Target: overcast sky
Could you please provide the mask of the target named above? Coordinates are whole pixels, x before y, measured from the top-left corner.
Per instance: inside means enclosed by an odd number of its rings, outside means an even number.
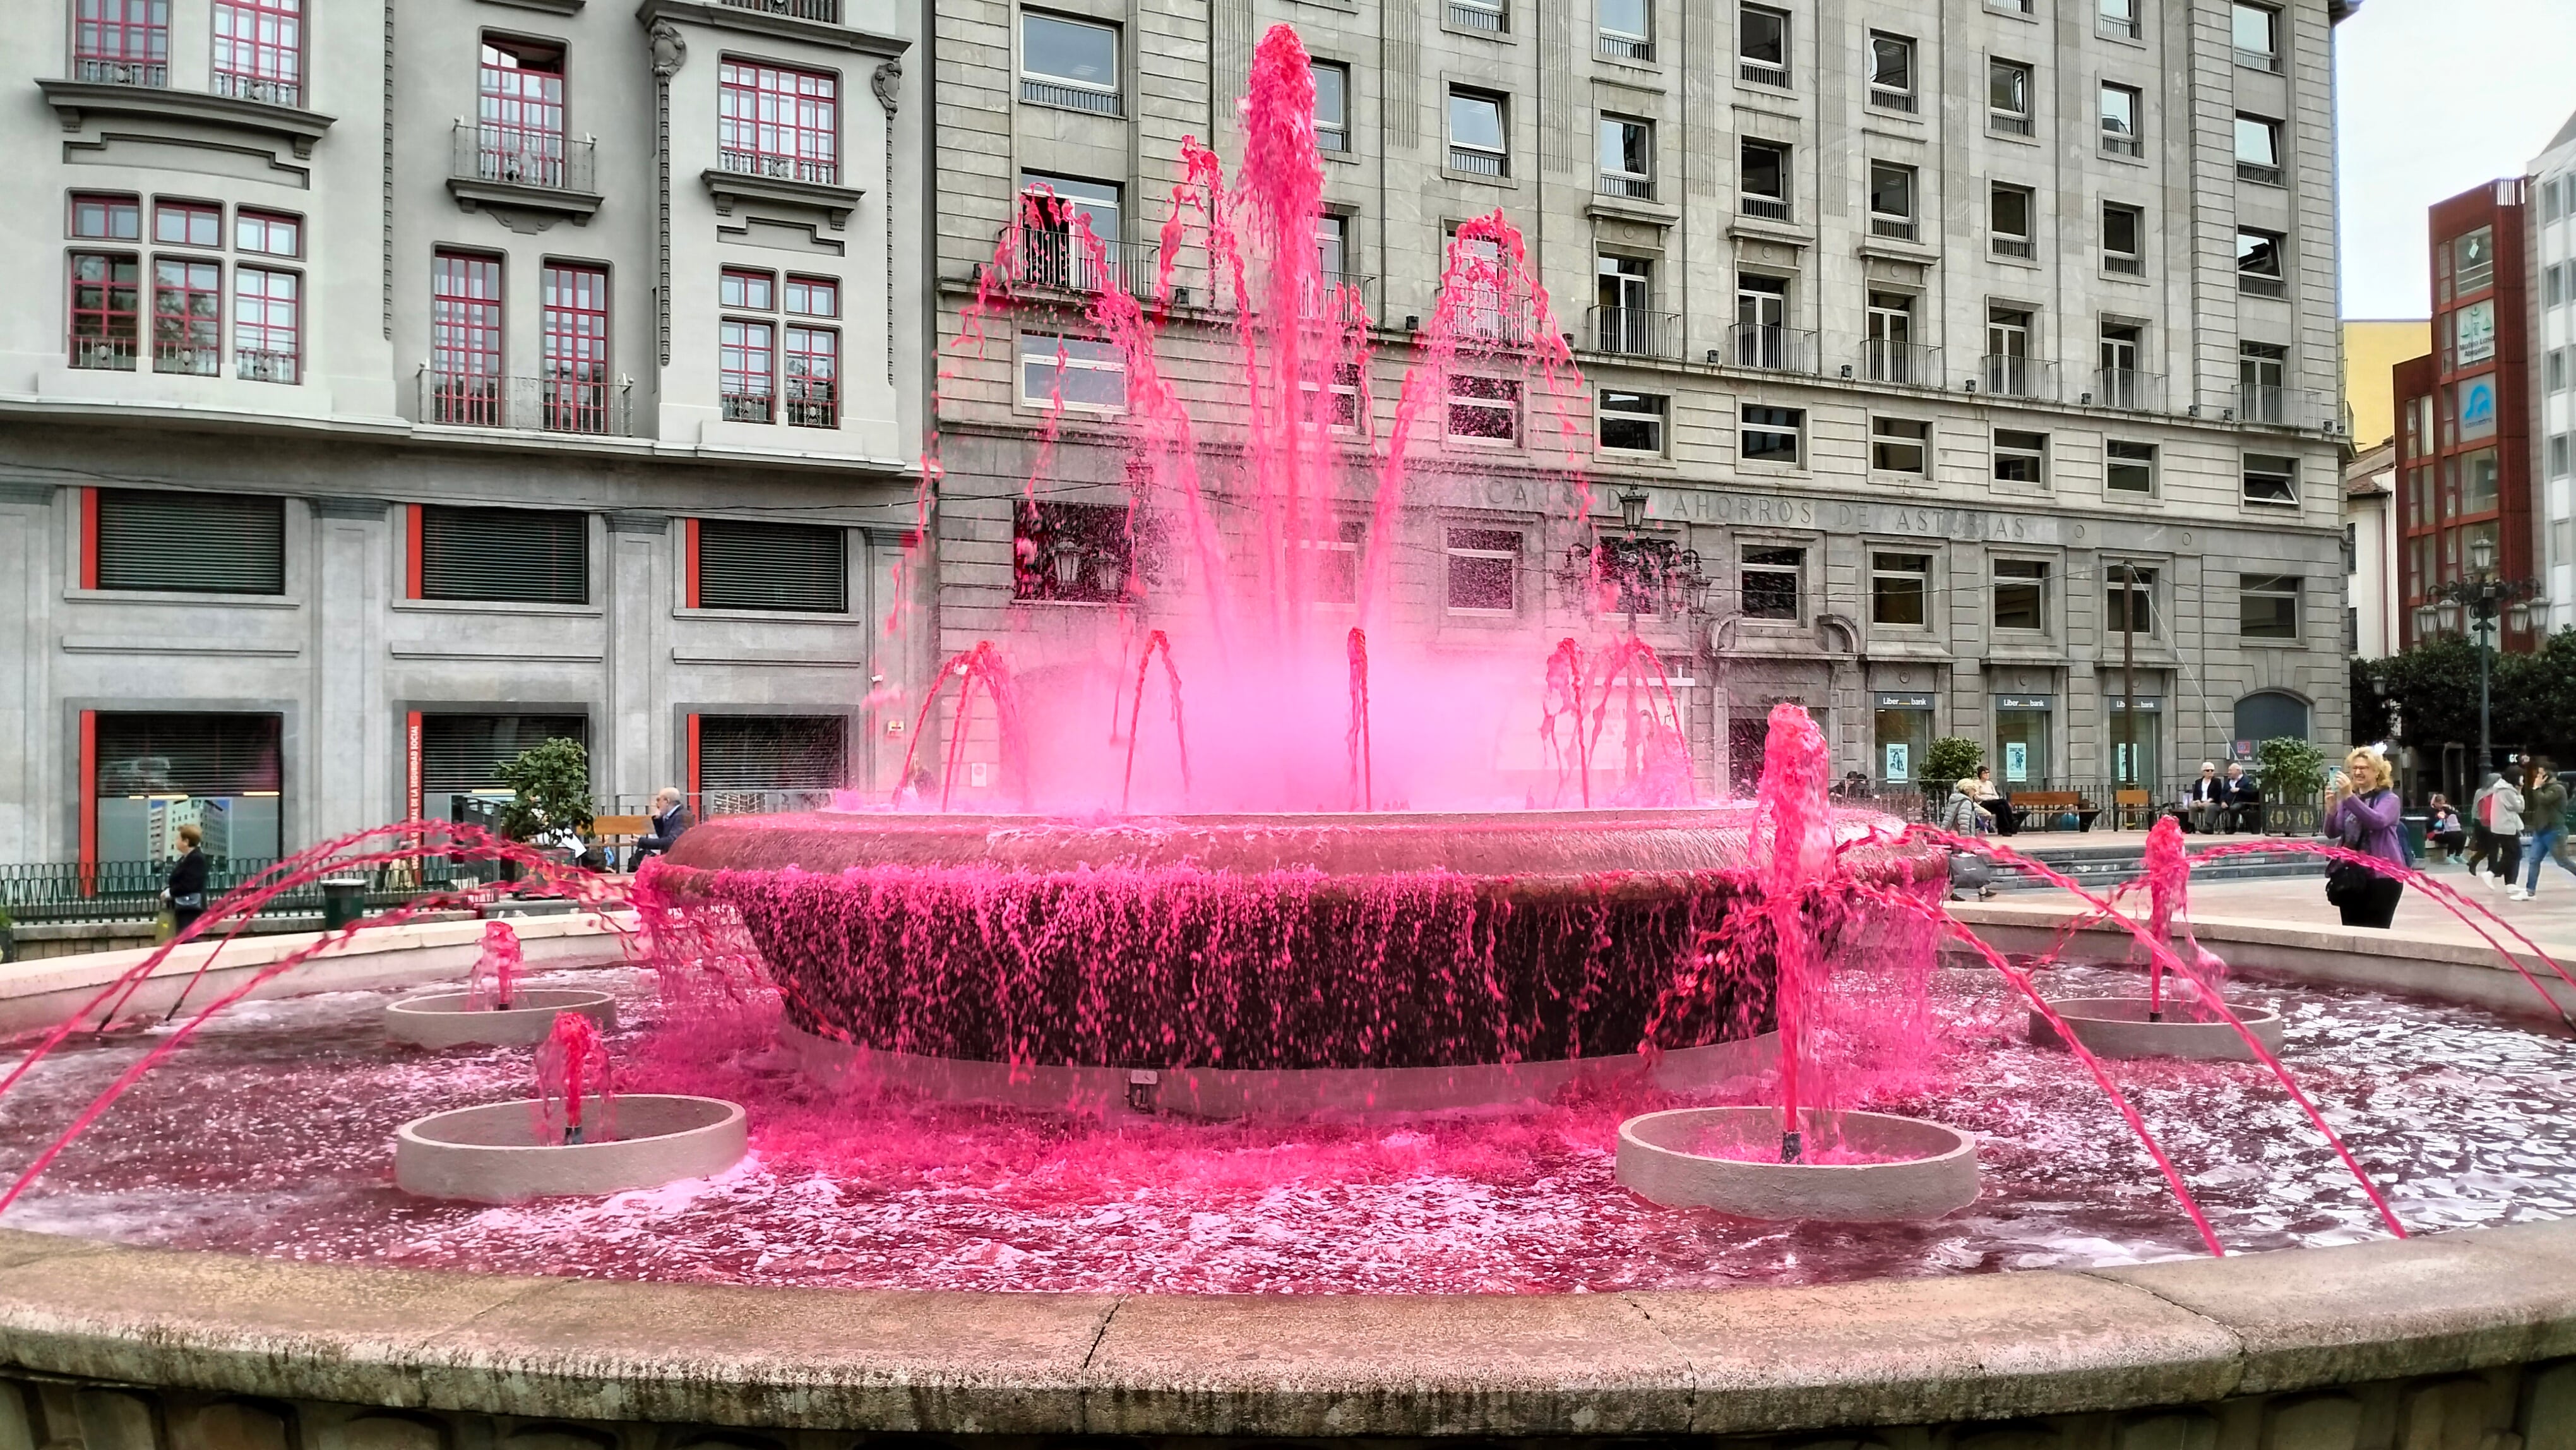
[[[2338,28],[2338,85],[2344,317],[2351,318],[2421,318],[2429,315],[2426,209],[2430,204],[2497,177],[2519,175],[2576,108],[2576,0],[2365,0],[2359,12]]]

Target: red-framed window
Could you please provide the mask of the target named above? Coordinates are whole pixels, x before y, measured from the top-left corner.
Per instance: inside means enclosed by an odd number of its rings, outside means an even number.
[[[729,318],[720,321],[720,395],[722,415],[726,420],[765,423],[772,422],[775,369],[775,326],[771,322]]]
[[[216,94],[286,106],[300,106],[302,0],[215,0],[213,7],[213,81]]]
[[[787,277],[785,285],[785,310],[791,314],[823,318],[836,318],[841,315],[838,306],[838,283],[832,279],[791,275]]]
[[[300,380],[300,273],[243,265],[235,270],[233,322],[237,377],[246,380],[294,384]]]
[[[137,196],[130,194],[74,193],[71,198],[71,235],[77,238],[128,241],[140,240],[141,203]]]
[[[69,331],[71,367],[91,369],[133,370],[139,337],[140,261],[133,254],[75,253],[70,257],[71,273]]]
[[[435,254],[433,273],[430,421],[496,427],[501,421],[502,325],[502,266],[499,257],[444,251]]]
[[[604,432],[609,428],[609,341],[608,272],[600,267],[550,263],[542,270],[541,283],[545,427],[559,431]]]
[[[839,334],[837,329],[790,324],[784,331],[784,353],[786,422],[793,427],[835,428],[838,421],[838,374]]]
[[[719,163],[728,171],[827,184],[837,184],[838,79],[835,75],[728,58],[719,65]]]
[[[487,36],[482,42],[477,121],[480,175],[484,179],[554,187],[564,186],[565,144],[564,60],[561,48]]]
[[[726,268],[720,274],[719,305],[728,309],[762,311],[775,311],[775,274],[761,270]]]
[[[222,304],[222,268],[212,260],[167,256],[154,258],[153,305],[153,347],[155,372],[213,376],[220,372],[220,343]]]
[[[222,209],[220,204],[156,199],[154,206],[154,240],[158,243],[217,249],[222,243]]]
[[[170,0],[76,0],[74,13],[73,78],[77,80],[157,87],[167,85]]]
[[[300,257],[301,218],[294,215],[239,207],[235,213],[234,244],[238,251],[288,258]]]

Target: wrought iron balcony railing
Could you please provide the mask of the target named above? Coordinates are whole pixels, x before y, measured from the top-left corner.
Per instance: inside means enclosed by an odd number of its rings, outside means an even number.
[[[595,191],[595,142],[586,138],[568,138],[555,133],[460,122],[452,133],[451,176],[460,179],[572,192]]]
[[[1930,345],[1879,338],[1863,339],[1858,374],[1866,381],[1914,386],[1937,387],[1943,384],[1939,348]]]
[[[1816,333],[1776,325],[1740,323],[1730,326],[1724,360],[1734,367],[1813,374],[1816,369]]]
[[[1682,314],[1630,308],[1596,306],[1589,309],[1587,332],[1593,349],[1604,353],[1678,361],[1683,351],[1684,324]]]
[[[516,376],[447,372],[425,367],[419,374],[419,420],[425,424],[610,436],[631,436],[630,384],[565,377]]]

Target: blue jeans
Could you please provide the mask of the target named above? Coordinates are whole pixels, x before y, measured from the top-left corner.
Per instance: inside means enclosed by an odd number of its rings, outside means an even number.
[[[2524,886],[2526,893],[2536,892],[2541,866],[2544,861],[2554,859],[2555,850],[2567,833],[2563,825],[2534,832],[2526,852],[2527,865]],[[2565,862],[2559,862],[2562,868],[2576,875],[2576,868],[2567,867]]]

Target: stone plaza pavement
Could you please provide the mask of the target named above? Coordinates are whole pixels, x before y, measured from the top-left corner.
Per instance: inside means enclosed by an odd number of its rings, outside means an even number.
[[[2576,967],[2576,877],[2552,864],[2543,864],[2538,893],[2531,901],[2513,902],[2454,863],[2429,867],[2435,880],[2477,900],[2560,960]],[[2282,925],[2334,925],[2340,918],[2325,898],[2323,878],[2319,877],[2200,883],[2191,888],[2191,906],[2195,918],[2267,922]],[[2429,894],[2410,890],[2402,899],[2391,929],[2399,935],[2466,943],[2479,938]],[[2062,890],[2015,892],[2010,899],[2018,902],[2063,903],[2072,898]]]

